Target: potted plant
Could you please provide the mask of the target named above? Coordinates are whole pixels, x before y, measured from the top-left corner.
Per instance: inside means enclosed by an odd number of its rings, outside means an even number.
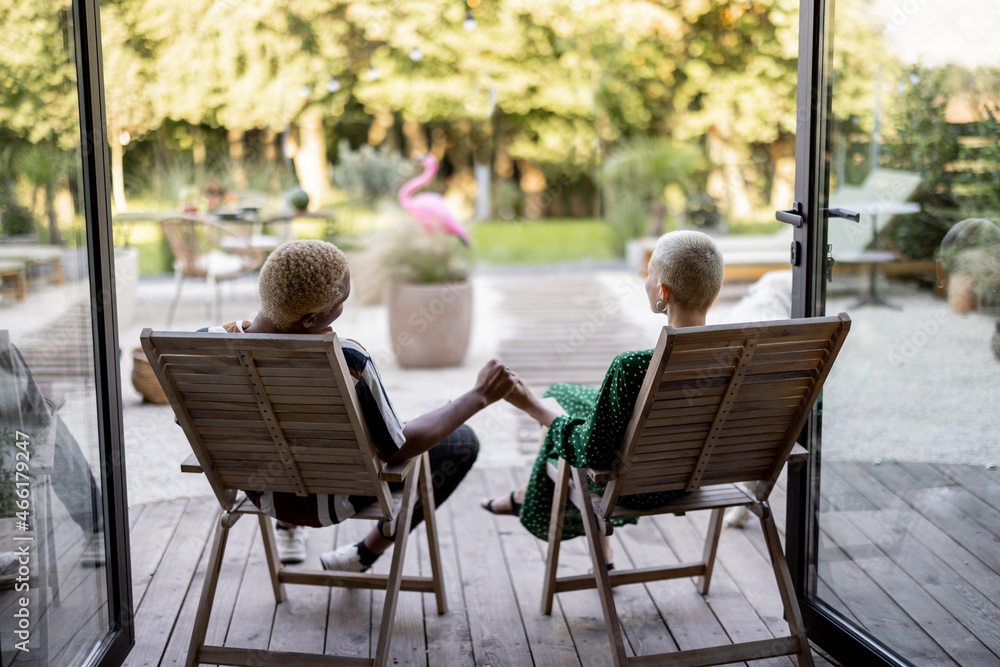
[[[971,218],[955,224],[945,236],[938,251],[939,279],[946,284],[949,302],[957,312],[967,312],[978,308],[1000,305],[1000,228],[990,220],[981,218]]]
[[[473,289],[468,279],[471,268],[471,251],[457,236],[439,232],[427,233],[405,215],[393,216],[392,223],[384,238],[382,261],[388,280],[383,297],[387,307],[392,348],[401,366],[409,368],[434,368],[460,365],[464,359],[469,345],[472,319]]]
[[[938,283],[946,288],[949,303],[956,312],[965,313],[979,308],[1000,306],[1000,227],[990,220],[981,218],[971,218],[960,222],[951,228],[942,241],[938,253]],[[991,342],[995,356],[1000,360],[1000,317]]]

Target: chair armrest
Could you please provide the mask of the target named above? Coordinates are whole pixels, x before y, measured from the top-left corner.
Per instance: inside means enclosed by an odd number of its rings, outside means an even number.
[[[392,464],[388,463],[384,464],[379,474],[379,480],[387,482],[404,482],[410,467],[417,459],[411,459],[401,463]]]
[[[800,445],[801,444],[795,443],[787,460],[790,463],[807,462],[810,457],[810,452]]]
[[[202,473],[203,471],[194,453],[192,453],[182,462],[180,467],[182,473]]]
[[[602,484],[607,483],[617,478],[617,474],[614,470],[603,469],[587,468],[586,471],[588,477],[592,482]]]

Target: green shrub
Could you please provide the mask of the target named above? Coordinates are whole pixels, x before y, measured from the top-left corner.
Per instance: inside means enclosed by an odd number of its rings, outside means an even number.
[[[31,234],[35,232],[35,219],[27,208],[16,204],[5,204],[0,210],[0,229],[5,236],[14,236]]]
[[[332,169],[332,180],[335,186],[369,205],[373,205],[381,199],[395,195],[399,189],[413,174],[414,168],[411,162],[398,153],[385,146],[376,148],[366,144],[352,151],[347,141],[343,139],[338,146],[338,162]]]
[[[635,138],[618,148],[604,164],[601,174],[601,183],[604,189],[607,220],[612,227],[614,250],[621,255],[627,240],[643,236],[650,233],[654,207],[666,205],[666,187],[671,184],[687,186],[691,175],[705,162],[700,149],[661,138]]]

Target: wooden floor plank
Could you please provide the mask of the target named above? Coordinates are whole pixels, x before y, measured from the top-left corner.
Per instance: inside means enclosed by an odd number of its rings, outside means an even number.
[[[627,588],[644,589],[649,593],[645,603],[632,610],[619,607],[628,639],[637,655],[648,655],[709,646],[728,642],[728,638],[703,598],[687,580],[670,580],[632,586]],[[638,526],[628,526],[615,530],[616,566],[624,568],[639,568],[670,565],[681,561],[672,552],[651,519],[642,518]]]
[[[902,499],[919,514],[925,517],[944,533],[971,552],[994,572],[1000,575],[1000,551],[997,547],[998,542],[997,537],[985,530],[977,521],[961,512],[956,511],[956,507],[942,500],[940,489],[928,488],[899,467],[894,465],[862,466],[858,464],[848,464],[845,469],[845,474],[849,475],[853,471],[864,471]]]
[[[972,494],[987,503],[995,510],[1000,511],[1000,473],[995,469],[987,469],[979,466],[965,465],[954,465],[936,464],[934,467],[943,474],[947,475],[954,483],[960,485]]]
[[[958,664],[971,664],[967,661],[971,655],[984,655],[983,646],[915,581],[909,572],[905,572],[876,547],[849,521],[848,512],[833,512],[824,517],[822,530],[864,571],[866,575],[888,595],[926,635],[928,639],[922,639],[912,627],[909,639],[903,644],[900,636],[887,637],[886,641],[905,652],[907,656],[931,664],[948,664],[948,657]]]
[[[539,549],[540,542],[522,527],[518,518],[513,516],[499,516],[492,519],[501,538],[501,545],[527,635],[534,664],[573,667],[581,665],[566,620],[558,606],[554,606],[553,613],[547,616],[540,611],[541,589],[544,573],[544,555]],[[530,471],[526,468],[511,469],[509,475],[494,474],[484,475],[487,497],[498,497],[507,490],[520,487],[526,480]],[[484,510],[480,510],[484,518],[490,518]]]
[[[146,589],[149,604],[143,604],[136,618],[136,646],[129,655],[127,665],[155,665],[160,662],[178,613],[188,590],[200,559],[215,525],[215,511],[204,511],[208,503],[188,502],[174,529],[170,531],[170,540],[163,552],[162,558]],[[152,516],[162,516],[153,511]]]
[[[981,572],[983,577],[970,577],[965,573],[970,563],[976,560],[969,553],[953,552],[950,558],[943,559],[924,544],[927,528],[914,525],[924,521],[911,511],[901,518],[895,506],[872,512],[844,512],[844,516],[856,526],[870,542],[880,548],[886,559],[890,559],[911,577],[954,617],[946,623],[935,624],[934,631],[928,631],[960,664],[973,664],[979,661],[1000,660],[1000,607],[989,599],[979,588],[988,587],[995,590],[1000,583],[1000,578]],[[968,633],[960,631],[942,632],[954,622],[970,629]],[[938,534],[932,542],[952,542],[946,536]],[[852,480],[840,479],[843,484],[850,484]],[[876,486],[873,479],[867,486]],[[971,647],[959,654],[966,646]]]
[[[718,626],[722,634],[712,638],[704,637],[705,645],[755,641],[770,638],[774,636],[752,606],[743,595],[733,577],[741,571],[741,564],[727,562],[720,556],[717,561],[708,596],[700,597],[692,580],[687,580],[688,588],[708,605],[714,615],[713,626]],[[695,561],[700,559],[704,535],[696,531],[692,522],[680,517],[667,517],[657,522],[668,529],[672,544],[676,549],[678,558],[683,561]],[[788,667],[792,663],[787,657],[751,662],[756,667]],[[749,527],[742,530],[752,532],[757,524],[755,516]],[[726,537],[727,529],[723,529],[722,537]],[[773,589],[777,595],[776,583]],[[749,552],[742,557],[750,556]]]
[[[729,531],[723,530],[720,539],[718,551],[718,565],[726,569],[742,593],[774,636],[788,636],[789,632],[784,617],[784,610],[777,592],[777,585],[769,559],[746,557],[755,551],[747,536],[747,531]],[[703,535],[707,529],[708,512],[691,512],[684,518],[694,526],[699,535]],[[757,523],[759,532],[759,523],[755,517],[752,523]]]
[[[243,575],[252,545],[259,537],[254,517],[243,517],[231,530],[230,540],[217,587],[216,597],[208,628],[206,643],[217,645],[224,643],[239,591],[244,582]],[[184,665],[187,656],[197,608],[204,583],[210,547],[203,550],[189,589],[178,614],[177,619],[161,660],[160,665]],[[205,504],[211,506],[215,498],[205,498]],[[257,585],[254,581],[247,585]]]
[[[423,601],[427,649],[427,664],[431,666],[456,667],[474,664],[472,640],[469,625],[466,600],[459,573],[458,546],[453,526],[452,514],[456,507],[453,497],[436,510],[439,547],[442,560],[441,564],[448,607],[446,614],[439,615],[434,594],[423,594]],[[420,551],[420,567],[422,576],[430,576],[430,562],[427,548]]]
[[[389,660],[391,664],[412,665],[426,665],[426,642],[424,628],[424,606],[421,593],[401,591],[398,597],[395,616],[395,623],[389,650]],[[422,525],[416,530],[411,532],[407,540],[406,552],[403,564],[404,576],[418,576],[420,572],[420,552],[426,549],[426,535]],[[372,621],[373,625],[371,651],[375,655],[378,638],[378,629],[383,613],[385,595],[384,591],[375,591],[372,597]],[[388,550],[375,564],[373,571],[380,574],[388,574],[391,564],[392,550]]]
[[[269,644],[276,608],[273,591],[270,582],[262,540],[257,539],[252,542],[249,557],[244,571],[243,580],[233,610],[230,624],[226,634],[225,645],[266,651]],[[286,586],[289,598],[295,593],[297,588]]]
[[[854,612],[860,627],[877,637],[893,639],[894,643],[913,646],[914,650],[909,659],[932,659],[940,656],[941,652],[925,648],[930,640],[877,584],[833,542],[827,534],[821,531],[819,538],[820,559],[817,565],[818,576],[830,587],[836,590],[839,597]],[[954,664],[947,660],[945,664]]]
[[[458,554],[462,585],[465,589],[465,596],[476,664],[485,665],[508,665],[515,667],[533,664],[522,621],[518,612],[516,599],[499,546],[499,539],[493,523],[482,520],[481,512],[473,512],[486,491],[481,471],[473,470],[448,501],[464,511],[455,511],[454,529],[456,537],[460,536]]]
[[[996,538],[1000,539],[1000,515],[993,506],[971,493],[967,489],[939,471],[929,464],[924,463],[901,462],[897,464],[904,471],[920,481],[926,488],[934,491],[936,497],[952,506],[975,521]]]
[[[141,519],[130,533],[131,562],[132,572],[132,594],[133,604],[136,610],[140,609],[146,590],[152,579],[175,530],[189,502],[186,497],[152,504],[143,510]]]
[[[564,617],[583,665],[613,665],[609,637],[605,627],[603,615],[597,591],[593,589],[560,593],[556,595],[556,601]],[[587,574],[591,570],[591,561],[583,536],[562,543],[557,573],[558,577]],[[621,596],[627,590],[623,588],[614,594],[616,605],[622,604]],[[635,654],[630,644],[626,643],[626,648],[630,656]]]
[[[329,592],[329,610],[325,639],[325,654],[368,658],[373,656],[370,644],[372,634],[377,632],[377,621],[373,630],[372,607],[373,591],[362,589],[332,588]],[[371,521],[361,520],[349,520],[335,527],[333,544],[327,544],[325,548],[336,548],[361,541],[375,524]],[[390,552],[385,558],[392,557]]]
[[[287,598],[276,606],[269,644],[270,651],[294,652],[320,654],[324,653],[330,594],[328,587],[305,585],[286,585]],[[320,568],[319,555],[328,550],[333,541],[333,527],[321,528],[308,528],[307,557],[303,563],[286,566],[291,570],[316,570]],[[257,583],[273,596],[273,592],[268,579],[264,578]]]

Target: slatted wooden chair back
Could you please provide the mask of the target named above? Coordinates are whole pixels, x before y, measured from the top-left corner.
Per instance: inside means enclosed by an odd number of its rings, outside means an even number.
[[[601,516],[609,519],[620,495],[680,490],[692,492],[704,486],[756,481],[755,498],[766,500],[808,416],[849,330],[850,318],[845,314],[829,317],[745,324],[663,329],[649,367],[625,437],[615,479],[610,482],[602,500]]]
[[[141,335],[142,346],[172,406],[200,465],[224,509],[233,507],[237,490],[291,492],[301,496],[309,494],[355,494],[375,497],[385,519],[393,516],[392,496],[386,483],[378,478],[382,467],[361,412],[351,376],[337,334],[301,335],[154,332],[146,328]]]

